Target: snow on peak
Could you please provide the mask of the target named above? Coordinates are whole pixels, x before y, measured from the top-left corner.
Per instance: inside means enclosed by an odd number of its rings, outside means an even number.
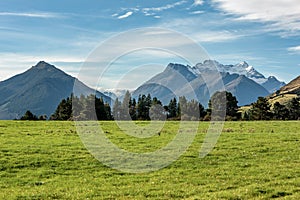
[[[247,62],[245,61],[242,62],[238,64],[236,64],[237,67],[246,68],[250,67],[249,66]]]
[[[247,77],[259,83],[263,83],[263,82],[267,81],[267,80],[264,75],[260,73],[252,66],[251,66],[245,61],[242,62],[234,65],[224,65],[214,60],[206,60],[202,63],[200,63],[196,64],[196,66],[192,68],[194,72],[194,73],[198,73],[198,74],[205,71],[206,70],[214,70],[216,67],[218,71],[233,74],[245,75]]]
[[[245,68],[247,72],[249,72],[255,70],[253,66],[247,66],[249,67]]]
[[[269,80],[274,79],[276,79],[276,77],[274,76],[269,76],[268,78]]]

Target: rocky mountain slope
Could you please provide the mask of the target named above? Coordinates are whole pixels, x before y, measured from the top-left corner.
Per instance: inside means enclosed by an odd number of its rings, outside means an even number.
[[[217,79],[221,77],[226,90],[232,92],[237,98],[239,102],[239,105],[245,105],[254,102],[258,96],[267,96],[269,93],[264,87],[245,75],[234,73],[225,72],[219,69],[220,73],[219,77],[211,66],[213,61],[206,61],[193,67],[177,64],[170,63],[163,72],[156,75],[138,88],[133,93],[133,97],[136,97],[140,94],[150,94],[159,98],[164,104],[168,103],[170,99],[176,96],[185,96],[189,99],[196,98],[206,107],[211,95],[217,90],[219,82]],[[254,72],[252,77],[262,78],[264,76]],[[208,88],[207,85],[211,86]],[[207,90],[210,88],[211,91]]]
[[[95,93],[95,91],[78,80],[62,71],[54,66],[42,61],[25,72],[4,81],[0,82],[0,119],[11,119],[18,118],[24,114],[27,109],[37,115],[43,115],[45,114],[49,117],[55,110],[60,101],[64,98],[70,96],[73,90],[75,80],[79,89],[77,93],[79,93],[86,95]],[[110,102],[111,98],[99,92],[96,92],[97,97],[103,97],[105,101]]]

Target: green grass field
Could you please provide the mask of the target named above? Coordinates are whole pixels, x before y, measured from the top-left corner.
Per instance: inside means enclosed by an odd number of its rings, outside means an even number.
[[[155,172],[139,174],[124,173],[105,166],[95,159],[85,148],[76,132],[73,122],[52,122],[0,121],[0,199],[147,199],[261,199],[281,198],[286,199],[300,199],[300,122],[279,121],[241,122],[226,122],[223,132],[214,149],[209,155],[201,160],[198,156],[209,122],[201,122],[198,133],[192,145],[179,159],[167,167]],[[156,135],[147,139],[136,139],[121,132],[113,122],[100,122],[105,129],[110,140],[125,149],[137,152],[153,151],[167,144],[176,134],[177,122],[168,122],[160,136]]]

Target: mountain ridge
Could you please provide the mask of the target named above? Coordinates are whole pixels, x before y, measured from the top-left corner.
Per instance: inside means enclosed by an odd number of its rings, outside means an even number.
[[[222,72],[226,73],[244,75],[250,79],[261,85],[269,91],[269,93],[272,93],[279,89],[283,86],[285,85],[285,83],[280,81],[275,77],[274,76],[270,76],[267,78],[261,73],[257,71],[254,67],[250,65],[245,61],[242,62],[234,65],[230,64],[231,65],[226,65],[222,64],[217,61],[213,60],[206,60],[202,62],[204,63],[199,63],[197,64],[193,67],[192,68],[195,73],[201,73],[204,71],[211,69],[216,69],[220,72]]]
[[[149,93],[158,98],[164,103],[167,104],[169,99],[180,96],[185,96],[190,99],[194,98],[196,97],[205,107],[213,91],[217,90],[218,80],[221,76],[225,89],[237,96],[240,105],[250,104],[256,100],[258,96],[266,96],[270,94],[264,87],[246,76],[234,73],[224,72],[216,67],[217,63],[220,67],[220,64],[215,61],[208,60],[193,67],[176,63],[172,63],[168,64],[165,70],[151,78],[139,87],[133,92],[133,97],[136,97],[140,94],[145,94]],[[264,76],[257,73],[257,77],[261,77]],[[249,66],[245,63],[243,63],[243,67]],[[209,84],[211,92],[206,84]],[[217,73],[216,68],[217,70],[222,72]],[[252,66],[249,70],[253,70]],[[205,77],[205,80],[202,78]],[[219,76],[215,75],[219,74]]]
[[[92,94],[95,93],[97,97],[102,97],[106,102],[111,102],[111,98],[101,93],[90,88],[77,79],[69,75],[63,71],[57,68],[53,65],[49,64],[44,61],[40,61],[34,66],[22,73],[16,75],[4,81],[0,82],[0,119],[11,119],[18,118],[25,113],[26,110],[30,110],[37,115],[43,115],[45,114],[49,117],[55,110],[58,104],[62,99],[70,96],[73,91],[74,83],[80,88],[80,92],[84,95]]]
[[[296,94],[300,95],[300,76],[297,77],[284,86],[278,91],[281,93],[289,93]]]

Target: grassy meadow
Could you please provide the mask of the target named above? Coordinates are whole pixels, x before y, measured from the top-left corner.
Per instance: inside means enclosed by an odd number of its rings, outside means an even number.
[[[0,199],[147,199],[270,199],[274,198],[291,199],[300,199],[300,121],[292,121],[226,122],[222,133],[213,151],[207,156],[201,160],[198,156],[209,122],[201,122],[198,132],[194,141],[187,151],[176,161],[167,167],[154,172],[138,174],[125,173],[107,167],[95,159],[86,149],[78,136],[73,122],[38,121],[34,122],[24,121],[0,121]],[[105,130],[110,140],[124,149],[135,152],[142,152],[153,151],[162,147],[174,138],[179,122],[167,122],[160,135],[145,139],[140,139],[128,136],[120,131],[114,122],[99,122]],[[143,126],[148,122],[136,122]]]

